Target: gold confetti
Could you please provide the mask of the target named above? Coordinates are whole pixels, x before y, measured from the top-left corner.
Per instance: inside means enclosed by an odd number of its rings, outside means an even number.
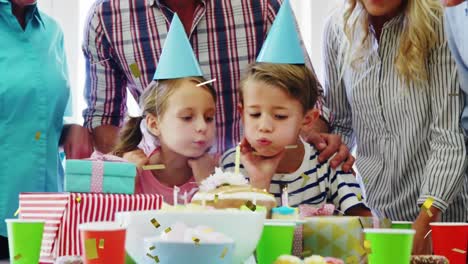
[[[426,211],[429,216],[430,217],[434,216],[433,215],[430,209],[431,208],[434,201],[434,198],[430,197],[426,199],[421,208],[421,209]]]
[[[132,63],[134,64],[129,65],[131,72],[135,78],[139,78],[141,75],[141,73],[139,69],[137,64],[136,63]]]
[[[218,198],[219,198],[218,194],[215,194],[214,197],[214,203],[217,203],[218,202]]]
[[[312,255],[312,251],[310,250],[303,250],[305,251],[301,252],[301,257],[306,257]]]
[[[96,247],[96,239],[94,238],[90,238],[85,240],[85,244],[86,258],[89,260],[98,259],[98,253]]]
[[[193,237],[192,240],[194,241],[195,245],[197,245],[198,246],[200,242],[200,239],[195,237]]]
[[[357,195],[357,197],[358,201],[362,201],[362,196],[359,192]]]
[[[303,188],[310,179],[310,176],[307,175],[303,173],[301,176],[303,179],[302,185],[301,188]]]
[[[19,207],[14,214],[14,218],[15,217],[20,213],[20,207]]]
[[[23,256],[20,254],[16,254],[18,255],[14,256],[14,260],[18,260]]]
[[[156,264],[157,263],[161,262],[159,261],[159,257],[157,256],[152,256],[151,254],[147,253],[146,255],[150,258],[154,260],[155,260]]]
[[[169,227],[167,228],[166,228],[164,232],[167,233],[171,232],[172,229]]]
[[[79,203],[80,203],[82,199],[81,196],[79,196],[76,198],[76,202]]]
[[[156,164],[154,165],[146,165],[141,168],[144,170],[162,170],[166,168],[164,164]]]
[[[104,239],[100,239],[99,242],[99,249],[104,249]]]
[[[159,222],[154,218],[150,220],[152,221],[151,222],[155,228],[159,228],[160,226]]]
[[[41,135],[41,132],[39,131],[37,131],[35,135],[35,140],[39,140]]]
[[[364,249],[365,249],[367,254],[370,254],[371,252],[371,245],[370,241],[366,240],[364,240]]]
[[[466,254],[466,251],[462,250],[463,249],[453,248],[452,251],[455,252],[462,254]]]
[[[225,247],[222,252],[220,258],[223,259],[226,255],[228,251],[228,249],[229,248]]]
[[[256,209],[256,205],[251,202],[252,201],[247,201],[245,204],[245,206],[251,210],[251,211],[255,211]]]
[[[148,249],[151,250],[153,250],[157,247],[153,246],[152,246]]]
[[[288,145],[283,148],[287,149],[294,149],[298,147],[297,145]]]

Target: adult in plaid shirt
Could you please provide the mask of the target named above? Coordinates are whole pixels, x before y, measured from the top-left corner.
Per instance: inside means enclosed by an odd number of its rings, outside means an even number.
[[[110,152],[114,145],[127,110],[126,102],[127,90],[137,100],[152,79],[174,11],[181,18],[193,48],[207,79],[217,79],[213,84],[217,92],[217,151],[222,152],[240,141],[241,135],[240,114],[236,111],[239,100],[237,89],[241,73],[256,58],[271,25],[283,0],[124,0],[97,0],[90,12],[84,35],[83,49],[86,60],[86,79],[85,96],[88,106],[83,113],[85,124],[93,134],[96,149],[105,153]],[[328,111],[322,108],[322,97],[316,106],[322,110],[322,122],[316,127],[304,132],[304,137],[322,151],[320,159],[324,161],[337,152],[331,165],[337,166],[344,161],[343,169],[350,170],[354,160],[339,136],[328,134]],[[142,151],[135,150],[124,157],[141,165],[148,161]]]

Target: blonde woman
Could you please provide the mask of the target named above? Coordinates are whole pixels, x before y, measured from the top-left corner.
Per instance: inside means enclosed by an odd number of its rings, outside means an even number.
[[[423,239],[430,229],[429,223],[435,221],[449,221],[464,222],[468,220],[468,181],[464,173],[466,162],[466,152],[463,133],[460,128],[459,119],[463,105],[455,64],[451,56],[444,33],[441,4],[436,0],[347,0],[342,12],[328,22],[325,32],[325,60],[326,76],[325,81],[326,99],[335,117],[332,125],[335,133],[340,133],[349,147],[356,147],[357,155],[356,165],[366,188],[368,205],[381,215],[394,220],[414,221],[416,232],[413,249],[413,254],[430,253],[430,239]],[[434,201],[429,211],[419,209],[430,196]]]

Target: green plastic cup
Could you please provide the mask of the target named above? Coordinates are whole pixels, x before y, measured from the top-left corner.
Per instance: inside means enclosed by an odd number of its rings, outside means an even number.
[[[44,221],[36,220],[12,219],[6,219],[9,244],[10,264],[24,264],[39,263],[42,239],[45,223]]]
[[[410,263],[413,241],[415,230],[411,229],[364,229],[365,237],[365,247],[368,246],[365,250],[369,250],[368,261],[369,264],[406,264]]]
[[[412,229],[412,226],[413,222],[409,221],[392,221],[392,225],[391,228],[394,229]]]
[[[291,254],[295,227],[296,227],[296,223],[292,222],[266,222],[260,239],[256,249],[257,264],[272,264],[280,255],[287,254]]]

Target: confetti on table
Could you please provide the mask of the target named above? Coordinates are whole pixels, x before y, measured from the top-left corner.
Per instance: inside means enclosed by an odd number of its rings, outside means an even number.
[[[165,229],[164,232],[167,233],[171,232],[172,229],[169,227]]]
[[[15,217],[20,213],[20,207],[19,207],[14,214],[14,218]]]
[[[151,250],[153,250],[157,247],[153,246],[152,246],[148,249]]]
[[[76,198],[76,202],[79,203],[80,203],[82,199],[81,196],[79,196]]]
[[[154,218],[150,220],[152,221],[151,222],[155,228],[159,228],[160,226],[159,222]]]
[[[431,208],[434,201],[434,198],[430,197],[426,199],[421,208],[422,209],[426,211],[429,216],[430,217],[434,216],[433,215],[430,209]]]
[[[251,202],[253,201],[247,201],[245,204],[245,206],[251,210],[251,211],[255,211],[256,209],[256,205]]]
[[[192,240],[194,241],[195,245],[197,245],[198,246],[200,242],[200,239],[195,237],[193,237]]]
[[[141,76],[141,72],[140,71],[137,64],[135,63],[134,63],[129,66],[131,71],[131,72],[135,78],[139,78]]]
[[[156,164],[154,165],[146,165],[141,168],[144,170],[162,170],[166,168],[164,164]]]
[[[298,147],[297,145],[288,145],[283,148],[287,149],[294,149]]]
[[[466,254],[466,251],[462,250],[463,249],[453,248],[452,251],[458,253],[462,254]]]
[[[229,248],[225,247],[222,252],[220,258],[223,259],[224,259],[224,258],[226,255],[228,251],[228,249]]]
[[[100,239],[99,242],[99,247],[98,245],[99,249],[104,249],[104,239]]]
[[[41,132],[39,131],[37,131],[35,135],[35,140],[39,140],[41,135]]]
[[[14,256],[14,260],[18,260],[23,256],[20,254],[18,254]]]
[[[98,259],[98,253],[96,247],[96,239],[94,238],[90,238],[85,240],[85,248],[86,258],[89,260]]]
[[[198,87],[208,84],[212,83],[216,81],[216,78],[214,78],[214,79],[203,82],[196,85],[196,87]]]

